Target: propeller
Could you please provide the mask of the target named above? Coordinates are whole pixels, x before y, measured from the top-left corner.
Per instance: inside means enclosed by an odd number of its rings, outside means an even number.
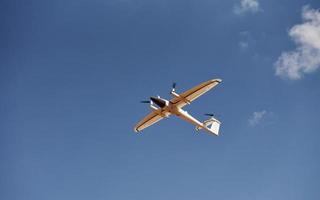
[[[176,82],[174,82],[173,81],[172,88],[171,92],[175,92],[176,84]]]
[[[151,103],[151,101],[149,100],[143,100],[145,101],[140,101],[140,103]]]
[[[176,82],[173,82],[172,87],[174,90],[176,86]]]
[[[204,115],[212,117],[216,117],[216,118],[221,116],[219,115],[218,115],[211,113],[205,113]]]

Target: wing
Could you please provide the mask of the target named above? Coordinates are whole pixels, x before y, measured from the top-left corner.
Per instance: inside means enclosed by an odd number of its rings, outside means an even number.
[[[179,107],[181,108],[193,101],[217,85],[223,80],[219,79],[212,79],[197,86],[181,94],[179,94],[179,97],[176,97],[171,100],[170,99],[171,103],[175,104]]]
[[[155,112],[153,112],[149,114],[138,123],[134,128],[135,132],[139,132],[155,123],[162,119],[163,119],[163,117],[159,115]]]

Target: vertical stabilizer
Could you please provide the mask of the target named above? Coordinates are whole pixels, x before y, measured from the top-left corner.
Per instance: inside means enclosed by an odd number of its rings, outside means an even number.
[[[212,125],[211,123],[210,131],[211,131],[216,135],[218,136],[219,135],[219,131],[221,122],[214,118],[213,117]]]
[[[204,127],[203,127],[206,131],[217,136],[219,135],[219,131],[221,123],[221,122],[213,117],[211,117],[211,118],[203,122]],[[202,129],[202,127],[198,127],[195,129],[199,130]]]

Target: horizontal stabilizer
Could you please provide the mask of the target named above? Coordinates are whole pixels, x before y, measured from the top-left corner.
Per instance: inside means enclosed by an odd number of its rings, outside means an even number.
[[[202,127],[198,127],[196,128],[197,130],[204,129],[208,132],[217,136],[219,135],[219,131],[221,123],[221,122],[213,117],[211,117],[211,118],[203,122],[204,128]]]

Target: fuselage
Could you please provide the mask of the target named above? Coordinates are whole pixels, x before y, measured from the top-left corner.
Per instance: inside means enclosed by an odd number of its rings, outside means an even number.
[[[150,97],[151,102],[155,103],[158,106],[156,107],[152,105],[151,104],[152,107],[151,108],[158,112],[161,116],[168,117],[169,117],[170,114],[173,114],[183,119],[184,120],[189,122],[193,124],[197,127],[199,127],[207,129],[207,127],[203,125],[204,124],[196,119],[186,111],[181,108],[180,108],[175,104],[165,99],[158,97]]]

